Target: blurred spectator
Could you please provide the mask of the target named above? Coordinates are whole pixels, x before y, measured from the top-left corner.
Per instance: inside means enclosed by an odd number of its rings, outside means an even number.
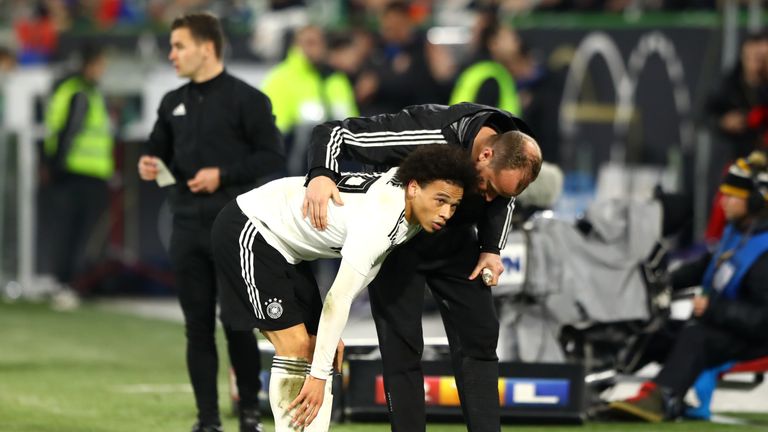
[[[515,32],[495,20],[485,26],[480,32],[480,38],[478,47],[472,58],[460,74],[453,89],[449,103],[454,104],[466,101],[479,103],[500,108],[518,116],[522,113],[514,79],[507,67],[518,50],[519,40]],[[479,20],[484,21],[485,16],[481,14]]]
[[[522,40],[518,40],[517,48],[508,65],[516,84],[523,117],[536,133],[536,138],[542,150],[545,160],[560,164],[559,130],[551,126],[558,124],[559,112],[559,106],[567,71],[568,64],[558,64],[554,61],[549,64],[542,64],[528,45]]]
[[[708,100],[706,110],[713,117],[715,130],[719,133],[719,137],[726,146],[722,159],[728,161],[747,155],[754,150],[759,140],[757,131],[750,129],[747,123],[747,116],[751,109],[761,103],[759,99],[760,90],[766,83],[768,60],[768,33],[756,33],[748,35],[742,43],[739,63],[724,77],[716,91]]]
[[[309,18],[306,6],[302,0],[271,0],[266,10],[261,10],[256,13],[256,18],[253,23],[253,34],[251,42],[251,48],[254,53],[261,58],[270,61],[276,61],[285,55],[286,42],[292,31],[309,24]]]
[[[406,106],[427,103],[446,103],[449,97],[450,82],[455,72],[455,66],[452,58],[444,48],[428,42],[423,32],[417,30],[411,17],[409,5],[405,2],[395,1],[386,6],[380,17],[379,39],[371,60],[355,84],[355,91],[361,112],[366,115],[395,112]]]
[[[49,61],[52,55],[56,50],[58,43],[58,30],[55,21],[52,19],[49,8],[45,2],[37,2],[29,9],[22,11],[20,16],[15,19],[14,26],[14,30],[20,47],[18,58],[19,62],[23,64],[30,64],[45,63]]]
[[[104,215],[108,200],[107,181],[112,177],[114,169],[113,152],[113,138],[111,133],[110,120],[102,94],[97,87],[107,66],[104,51],[99,47],[91,46],[83,49],[80,68],[77,73],[65,78],[56,85],[47,108],[45,121],[48,131],[44,147],[45,156],[41,178],[43,185],[48,185],[51,198],[51,214],[55,215],[56,231],[49,236],[55,278],[65,287],[72,287],[75,275],[83,269],[85,247],[100,217]]]
[[[761,135],[758,123],[753,117],[754,128],[748,125],[749,113],[765,102],[760,100],[762,91],[768,79],[768,33],[755,33],[747,36],[742,44],[739,63],[723,78],[718,89],[707,101],[706,111],[711,116],[717,139],[721,145],[717,146],[714,158],[725,163],[726,167],[734,158],[746,156],[761,144]],[[723,194],[717,192],[713,201],[710,216],[704,239],[709,243],[715,243],[720,237],[726,224],[725,214],[720,203]]]
[[[278,127],[286,138],[286,143],[289,149],[288,171],[290,175],[300,175],[306,171],[306,147],[311,127],[321,122],[358,115],[351,83],[346,75],[333,69],[323,62],[329,56],[323,31],[318,26],[307,26],[296,31],[293,43],[284,61],[277,65],[264,80],[262,89],[270,98]],[[305,125],[306,136],[301,136],[297,128]],[[339,58],[338,53],[334,58]]]

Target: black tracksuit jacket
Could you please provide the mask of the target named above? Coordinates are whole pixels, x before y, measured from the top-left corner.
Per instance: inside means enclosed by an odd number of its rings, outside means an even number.
[[[531,131],[523,121],[505,111],[479,104],[462,103],[450,106],[429,104],[410,106],[394,114],[385,114],[369,117],[355,117],[340,121],[332,121],[316,126],[312,134],[309,157],[310,179],[322,174],[338,181],[339,169],[339,160],[352,160],[374,166],[377,171],[397,165],[406,156],[420,145],[445,144],[460,146],[470,152],[476,135],[482,126],[487,125],[501,133],[512,130],[519,130],[531,136]],[[480,195],[472,194],[465,197],[449,224],[478,223],[480,247],[483,252],[498,253],[505,245],[514,205],[514,199],[498,197],[488,204]]]
[[[159,107],[157,120],[147,143],[147,152],[162,159],[176,178],[176,184],[171,187],[170,196],[171,207],[175,218],[199,220],[211,224],[222,207],[238,195],[255,187],[270,176],[284,170],[285,153],[280,133],[275,124],[270,101],[263,93],[225,71],[214,78],[203,83],[190,82],[166,94]],[[218,190],[211,194],[203,193],[193,194],[185,183],[194,177],[199,169],[206,167],[219,167],[221,184]]]

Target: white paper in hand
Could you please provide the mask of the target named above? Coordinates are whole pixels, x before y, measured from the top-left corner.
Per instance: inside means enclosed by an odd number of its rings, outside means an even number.
[[[158,173],[156,179],[156,181],[159,187],[165,187],[176,183],[175,179],[168,168],[165,164],[160,158],[156,158]]]

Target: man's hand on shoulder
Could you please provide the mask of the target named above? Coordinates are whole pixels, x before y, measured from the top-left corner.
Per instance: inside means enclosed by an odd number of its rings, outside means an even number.
[[[344,205],[338,188],[335,182],[330,178],[321,175],[314,178],[308,183],[305,194],[305,198],[302,207],[302,214],[304,218],[309,217],[310,222],[314,228],[321,230],[326,230],[328,221],[327,216],[329,199],[333,199],[334,204],[338,206]]]
[[[206,167],[208,168],[203,168],[198,171],[193,179],[190,179],[187,183],[188,186],[193,193],[213,193],[220,187],[220,169],[217,167]]]

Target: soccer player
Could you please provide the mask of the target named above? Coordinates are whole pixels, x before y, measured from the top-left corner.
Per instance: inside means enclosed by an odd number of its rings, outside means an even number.
[[[221,319],[230,328],[242,330],[258,328],[275,347],[269,390],[270,400],[277,432],[308,426],[306,431],[327,430],[330,418],[331,400],[330,390],[334,356],[341,351],[340,335],[346,323],[353,298],[375,277],[383,260],[392,249],[410,239],[421,230],[431,233],[441,230],[453,215],[466,188],[476,183],[472,160],[460,149],[429,146],[414,152],[397,168],[378,174],[353,174],[340,177],[338,187],[347,205],[329,208],[327,230],[317,231],[301,211],[305,190],[303,176],[276,180],[242,195],[223,209],[214,224],[212,239],[220,289]],[[305,260],[342,257],[339,270],[323,304],[315,281]]]

